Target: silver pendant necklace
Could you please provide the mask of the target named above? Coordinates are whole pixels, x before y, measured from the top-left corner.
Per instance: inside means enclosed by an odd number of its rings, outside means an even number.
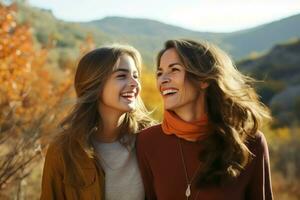
[[[189,181],[188,172],[187,174],[187,169],[183,154],[183,151],[180,139],[178,137],[178,144],[180,151],[181,158],[184,169],[186,181],[187,185],[185,193],[186,199],[189,200],[190,197],[192,192],[191,190],[191,186],[200,168],[200,163],[197,169],[195,171],[191,179]],[[198,191],[196,196],[195,198],[196,200],[199,193],[199,191]]]

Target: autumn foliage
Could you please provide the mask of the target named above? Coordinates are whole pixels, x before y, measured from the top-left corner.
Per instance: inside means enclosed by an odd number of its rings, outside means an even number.
[[[53,130],[55,121],[58,117],[54,111],[60,104],[64,95],[70,87],[71,83],[70,79],[66,79],[62,82],[55,81],[48,71],[44,67],[47,57],[47,49],[38,49],[34,43],[31,30],[28,25],[18,25],[16,21],[16,5],[5,6],[0,4],[0,97],[0,179],[0,198],[2,198],[10,193],[16,193],[10,190],[10,189],[17,185],[30,173],[34,162],[39,160],[41,143],[40,137]]]

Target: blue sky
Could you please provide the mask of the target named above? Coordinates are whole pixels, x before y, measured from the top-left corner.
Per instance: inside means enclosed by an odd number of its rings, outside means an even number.
[[[145,18],[157,20],[166,23],[179,26],[190,29],[199,31],[230,32],[249,28],[300,13],[300,0],[179,0],[149,0],[145,1],[141,0],[83,0],[29,0],[29,4],[39,7],[50,9],[57,18],[69,21],[87,21],[99,19],[108,16],[119,16],[139,18]]]

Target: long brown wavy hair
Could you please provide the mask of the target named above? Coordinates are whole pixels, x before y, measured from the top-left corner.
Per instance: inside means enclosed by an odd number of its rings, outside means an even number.
[[[102,117],[98,111],[98,107],[104,85],[111,74],[119,58],[124,54],[132,57],[140,75],[141,72],[141,57],[138,51],[134,48],[130,46],[120,45],[113,45],[111,46],[103,47],[93,50],[82,57],[78,64],[75,76],[74,85],[77,97],[77,101],[69,115],[61,122],[62,132],[56,139],[62,143],[63,156],[66,161],[67,174],[65,175],[67,181],[76,187],[84,186],[84,176],[81,170],[81,164],[78,160],[78,155],[74,155],[75,150],[80,146],[89,158],[98,160],[93,148],[91,137],[93,133],[97,130],[101,132],[103,126]],[[140,130],[154,124],[140,97],[138,95],[136,109],[126,113],[120,129],[122,134],[135,134]]]
[[[209,85],[206,91],[206,100],[208,111],[209,120],[213,127],[213,132],[207,140],[201,142],[205,149],[199,155],[199,160],[203,163],[203,167],[197,176],[197,184],[198,186],[223,184],[233,179],[239,175],[243,169],[250,161],[253,155],[247,147],[247,140],[256,134],[264,119],[271,119],[269,110],[265,105],[261,103],[258,96],[253,87],[255,80],[239,72],[228,55],[223,51],[217,47],[207,42],[200,42],[185,39],[169,40],[165,44],[164,48],[160,51],[157,57],[157,66],[159,66],[161,57],[166,50],[173,48],[176,50],[184,66],[187,73],[186,78],[192,81],[196,86],[199,81],[207,82]]]

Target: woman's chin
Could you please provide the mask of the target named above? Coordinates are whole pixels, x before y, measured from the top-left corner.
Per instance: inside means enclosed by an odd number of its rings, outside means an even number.
[[[135,110],[136,109],[136,105],[133,101],[132,103],[124,105],[123,107],[125,112],[129,112]]]
[[[176,106],[171,104],[164,104],[164,109],[167,110],[174,111],[175,108],[176,110]]]

